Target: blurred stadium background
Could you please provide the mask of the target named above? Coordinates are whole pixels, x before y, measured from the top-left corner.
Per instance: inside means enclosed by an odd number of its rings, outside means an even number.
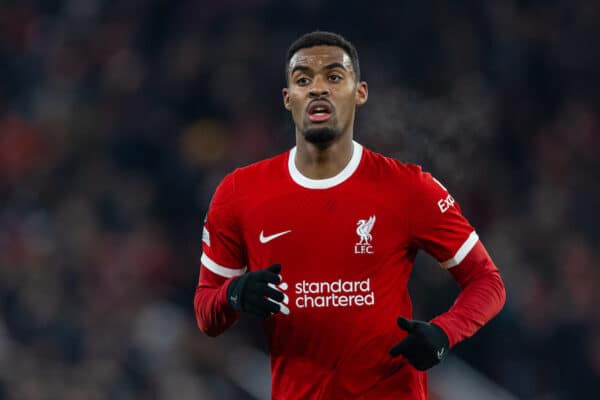
[[[254,399],[269,396],[268,366],[263,339],[255,321],[243,320],[222,338],[208,339],[195,326],[192,301],[197,279],[203,217],[215,186],[229,170],[292,147],[293,126],[281,103],[285,51],[290,41],[306,31],[321,29],[341,32],[357,45],[365,78],[370,84],[370,101],[358,114],[356,137],[366,146],[409,162],[418,162],[445,183],[477,229],[504,276],[508,295],[505,310],[473,339],[456,347],[451,360],[431,372],[432,399],[600,399],[600,270],[599,266],[600,150],[600,51],[600,5],[586,0],[516,1],[398,1],[380,5],[361,1],[321,1],[229,0],[213,1],[119,0],[2,0],[0,12],[0,399]],[[419,258],[410,284],[417,318],[429,318],[448,308],[457,292],[456,284],[425,255]]]

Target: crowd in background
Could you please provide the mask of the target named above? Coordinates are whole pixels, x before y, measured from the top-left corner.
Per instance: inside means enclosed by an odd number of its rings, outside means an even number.
[[[352,0],[285,2],[270,0],[175,1],[157,0],[17,0],[0,2],[0,399],[199,399],[246,398],[223,372],[223,356],[236,342],[262,346],[259,334],[244,332],[244,324],[225,338],[209,339],[196,329],[192,303],[198,274],[203,218],[215,186],[232,169],[284,151],[294,145],[293,124],[281,101],[286,47],[300,34],[317,29],[341,32],[358,47],[364,79],[370,84],[370,101],[358,111],[355,137],[366,146],[404,161],[421,164],[448,187],[477,231],[503,274],[508,300],[503,312],[475,337],[453,349],[457,355],[520,398],[546,400],[600,397],[600,218],[600,51],[600,5],[584,0],[520,1],[492,0],[484,2],[400,1],[378,5]],[[419,257],[410,283],[416,318],[428,319],[448,308],[458,290],[455,283],[429,257]]]

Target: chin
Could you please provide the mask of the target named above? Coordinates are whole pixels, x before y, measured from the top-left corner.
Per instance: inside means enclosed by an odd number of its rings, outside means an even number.
[[[306,140],[307,141],[314,144],[326,144],[332,142],[338,135],[337,131],[330,127],[314,127],[306,130],[303,135]]]

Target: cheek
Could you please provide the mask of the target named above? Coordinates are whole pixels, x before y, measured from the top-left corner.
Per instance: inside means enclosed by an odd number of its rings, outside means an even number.
[[[298,119],[302,117],[304,109],[303,103],[297,100],[291,104],[290,112],[291,110],[292,116],[296,119]]]
[[[350,86],[346,86],[344,87],[338,87],[333,90],[332,89],[332,94],[346,102],[354,101],[355,96],[355,92],[354,87]]]
[[[343,100],[342,101],[344,105],[343,110],[344,113],[351,113],[352,109],[355,105],[355,96],[353,91],[344,91],[343,95],[341,96]]]

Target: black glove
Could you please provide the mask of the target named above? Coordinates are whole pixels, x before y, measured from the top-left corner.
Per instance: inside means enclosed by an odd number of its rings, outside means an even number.
[[[405,357],[417,370],[424,371],[436,365],[442,361],[448,353],[449,347],[449,342],[448,338],[443,330],[435,325],[427,322],[415,320],[408,320],[402,317],[398,317],[397,323],[400,328],[408,332],[408,336],[390,350],[390,354],[394,357],[401,355]]]
[[[265,269],[257,271],[249,272],[232,280],[227,289],[227,298],[230,305],[235,309],[266,318],[275,313],[280,312],[280,305],[274,302],[281,303],[284,299],[284,294],[268,284],[276,285],[280,283],[280,278],[279,273],[281,269],[281,265],[275,264]]]

